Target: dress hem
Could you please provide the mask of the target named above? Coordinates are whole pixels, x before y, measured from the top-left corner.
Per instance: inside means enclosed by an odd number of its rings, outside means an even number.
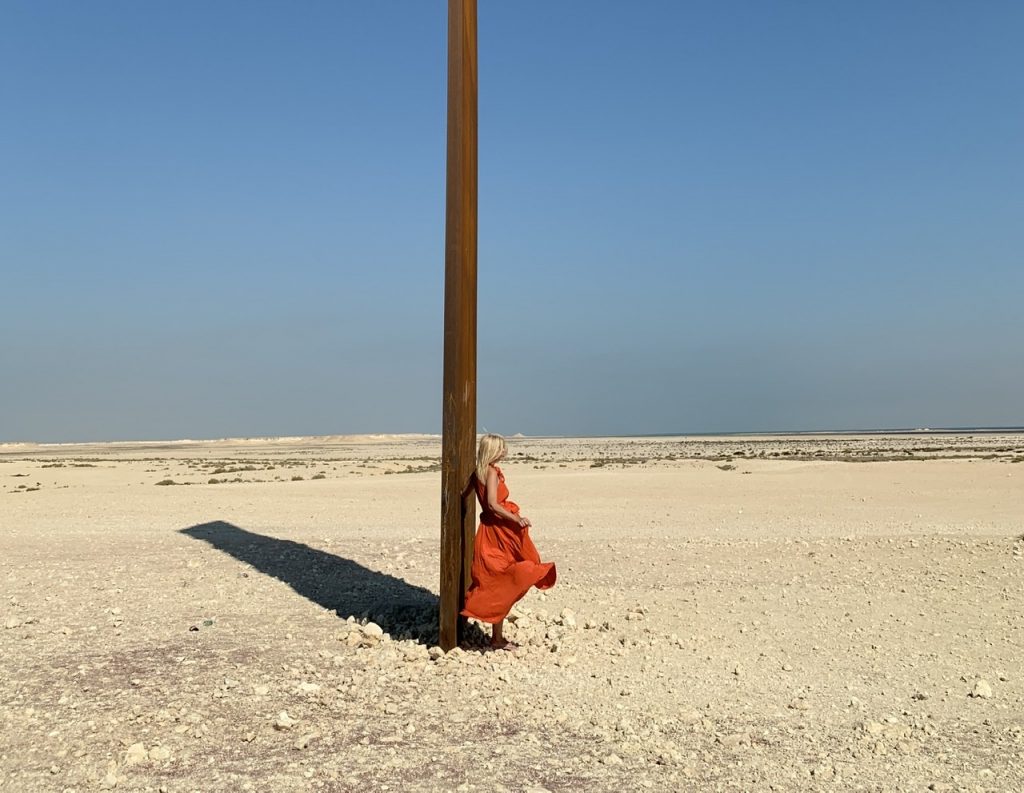
[[[556,566],[554,562],[538,564],[542,573],[527,587],[512,600],[508,608],[502,616],[496,618],[479,616],[465,608],[460,611],[460,615],[493,625],[503,621],[516,603],[524,597],[530,589],[535,587],[541,590],[546,590],[552,588],[557,580]]]

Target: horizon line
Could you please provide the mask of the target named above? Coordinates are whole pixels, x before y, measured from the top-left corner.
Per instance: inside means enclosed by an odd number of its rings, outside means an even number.
[[[998,433],[1024,434],[1024,425],[994,425],[990,426],[858,428],[850,429],[770,430],[629,433],[625,434],[594,434],[564,435],[544,434],[530,435],[519,432],[505,436],[514,439],[568,439],[661,438],[697,438],[751,436],[777,437],[782,436],[842,435],[937,434]],[[0,448],[14,446],[41,446],[140,445],[168,444],[177,445],[222,443],[301,442],[333,440],[339,442],[442,439],[442,434],[417,432],[399,433],[364,432],[360,433],[331,433],[319,435],[262,435],[200,438],[99,440],[69,441],[0,440]]]

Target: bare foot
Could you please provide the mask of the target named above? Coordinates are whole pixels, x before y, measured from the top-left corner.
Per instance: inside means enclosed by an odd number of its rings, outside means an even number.
[[[502,640],[498,642],[491,642],[490,647],[491,650],[497,650],[512,651],[519,649],[519,645],[507,640]]]

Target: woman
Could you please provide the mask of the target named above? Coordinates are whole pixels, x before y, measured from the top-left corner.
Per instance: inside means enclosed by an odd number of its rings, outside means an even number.
[[[476,476],[476,489],[482,512],[476,537],[471,575],[472,581],[461,615],[492,624],[491,648],[513,651],[517,646],[503,638],[503,622],[511,608],[533,586],[543,590],[554,586],[557,575],[554,563],[542,563],[529,534],[531,521],[520,513],[519,506],[508,499],[509,493],[503,474],[496,464],[506,456],[507,443],[501,435],[487,434],[481,438],[478,450]]]

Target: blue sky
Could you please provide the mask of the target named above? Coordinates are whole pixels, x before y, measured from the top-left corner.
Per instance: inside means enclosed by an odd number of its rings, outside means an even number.
[[[641,2],[566,2],[480,3],[479,427],[511,434],[610,434],[1024,424],[1024,47],[1024,6],[1015,2]],[[439,2],[0,2],[0,439],[45,441],[439,431],[443,292],[446,4]]]

